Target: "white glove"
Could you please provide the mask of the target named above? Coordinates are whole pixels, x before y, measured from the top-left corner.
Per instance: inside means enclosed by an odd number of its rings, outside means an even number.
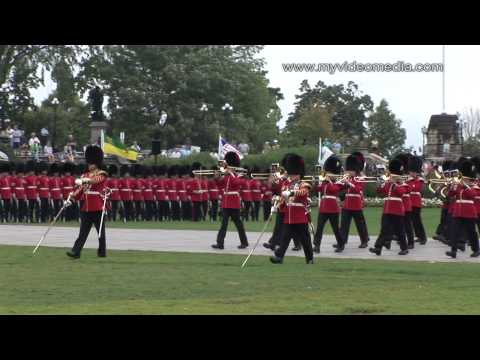
[[[282,194],[283,197],[288,200],[288,199],[291,195],[292,192],[288,190],[287,191],[283,191]]]
[[[69,200],[65,200],[64,202],[64,206],[67,207],[71,206],[72,204],[73,203]]]

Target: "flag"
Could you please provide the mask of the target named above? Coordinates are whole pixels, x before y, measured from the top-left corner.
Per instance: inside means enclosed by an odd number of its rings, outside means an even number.
[[[102,143],[102,148],[105,154],[115,155],[133,161],[137,161],[138,154],[135,150],[129,149],[123,144],[120,140],[106,136],[102,133],[101,141]]]
[[[320,137],[319,142],[319,152],[318,165],[322,166],[323,167],[324,162],[333,154],[335,154],[326,146],[322,146],[322,140]]]
[[[223,160],[226,153],[230,152],[234,152],[238,155],[240,159],[243,159],[243,155],[241,153],[237,148],[230,144],[223,138],[219,134],[218,154],[219,160]]]

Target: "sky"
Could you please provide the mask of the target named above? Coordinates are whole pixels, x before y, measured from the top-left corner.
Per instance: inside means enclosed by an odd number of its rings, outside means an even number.
[[[406,63],[442,63],[442,45],[266,45],[260,55],[266,62],[267,76],[272,87],[279,87],[286,98],[279,102],[283,117],[279,124],[283,128],[288,114],[294,110],[295,96],[302,80],[307,79],[312,87],[320,80],[329,85],[342,83],[346,85],[350,80],[355,82],[363,93],[371,96],[375,106],[379,104],[382,98],[386,99],[392,111],[401,120],[407,134],[406,145],[416,149],[423,144],[421,128],[428,125],[430,115],[442,113],[442,72],[407,73],[403,72],[377,73],[371,72],[337,72],[333,75],[326,72],[284,72],[281,63],[342,63],[346,61],[361,63],[395,63],[400,60]],[[478,94],[478,84],[480,80],[480,46],[445,45],[445,111],[450,114],[461,113],[470,107],[480,108],[480,98]],[[41,102],[55,86],[48,78],[45,88],[32,90],[37,105]]]

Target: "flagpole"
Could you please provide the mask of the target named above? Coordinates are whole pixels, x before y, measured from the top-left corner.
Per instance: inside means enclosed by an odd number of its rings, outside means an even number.
[[[104,148],[104,129],[101,129],[101,144],[100,144],[102,151]]]
[[[218,149],[218,160],[222,160],[221,157],[221,151],[222,147],[221,140],[221,134],[219,133]]]
[[[323,138],[319,137],[319,149],[318,164],[319,165],[321,164],[322,148],[322,139]]]

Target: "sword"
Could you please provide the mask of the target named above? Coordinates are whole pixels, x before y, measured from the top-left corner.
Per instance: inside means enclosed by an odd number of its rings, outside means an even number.
[[[52,221],[47,229],[40,239],[33,251],[33,254],[35,254],[41,243],[42,243],[46,236],[49,232],[58,219],[59,217],[67,206],[67,205],[71,198],[72,194],[73,193],[70,193],[67,199],[64,203],[62,207],[59,211],[58,213]]]
[[[109,196],[111,195],[112,191],[111,189],[107,188],[104,191],[104,200],[101,219],[99,230],[98,233],[99,240],[101,235],[104,218],[106,207],[106,202]]]
[[[241,268],[244,268],[246,264],[258,245],[260,241],[260,240],[265,232],[267,227],[269,224],[273,216],[273,213],[275,213],[278,206],[278,199],[276,199],[273,206],[272,207],[271,212],[268,219],[263,228],[262,231],[252,249],[249,254],[244,261],[241,266]]]

